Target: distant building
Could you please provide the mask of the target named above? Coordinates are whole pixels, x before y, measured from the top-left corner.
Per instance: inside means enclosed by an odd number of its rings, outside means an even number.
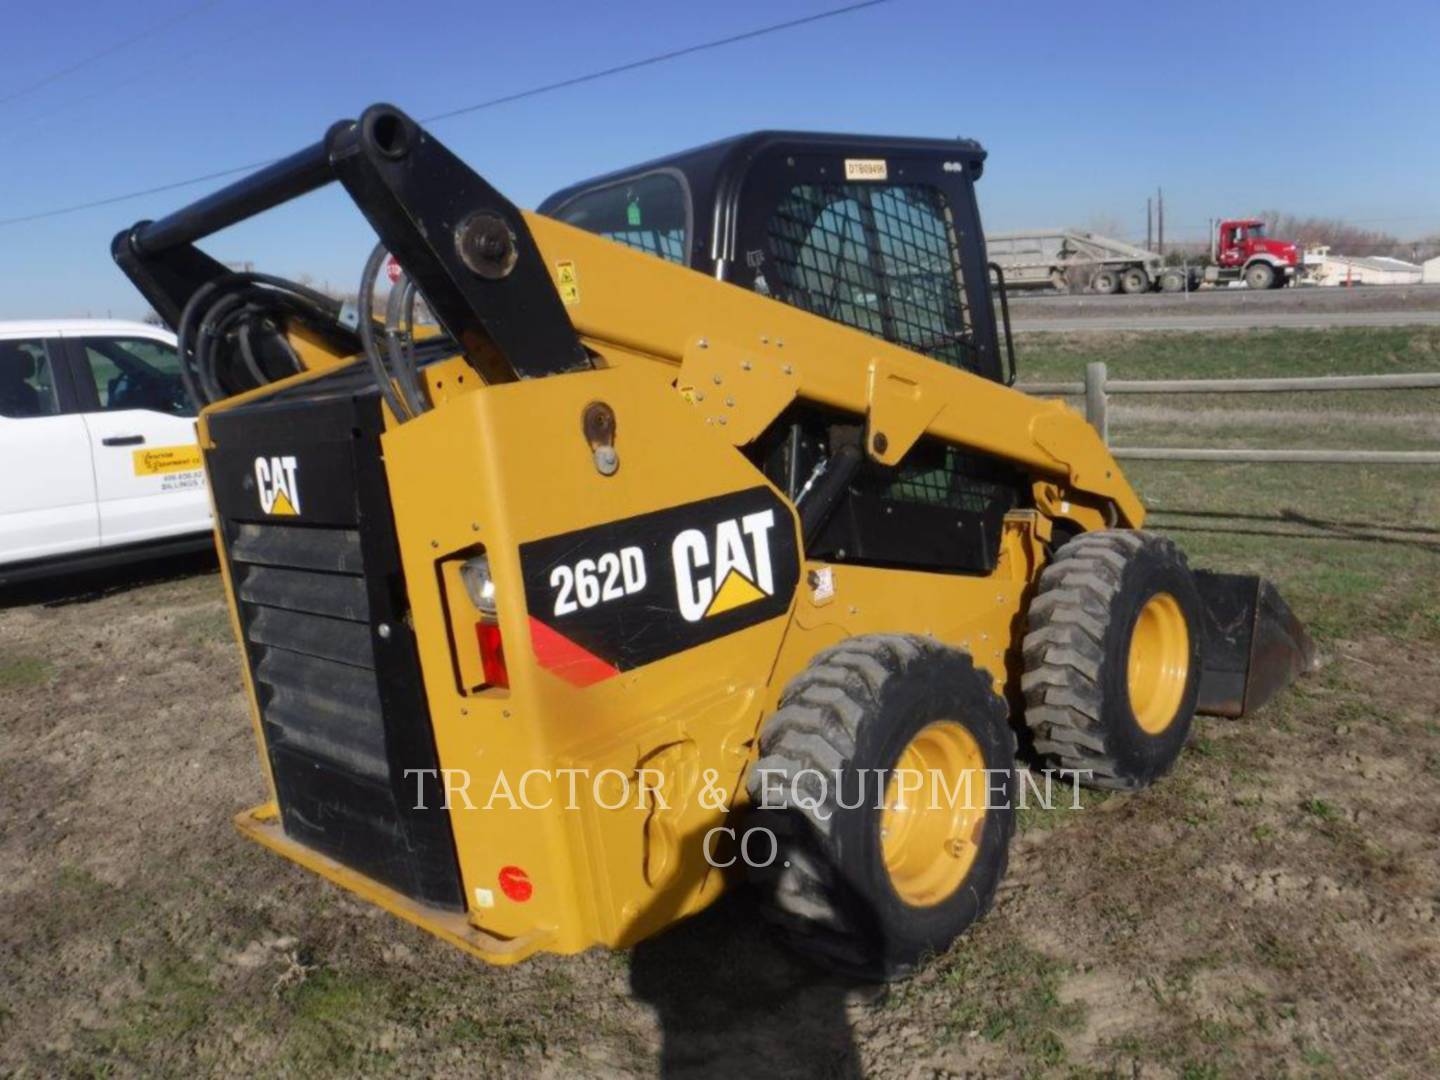
[[[1422,273],[1422,281],[1427,284],[1440,284],[1440,255],[1428,260],[1423,264]]]
[[[1333,254],[1326,245],[1312,249],[1305,249],[1304,259],[1308,277],[1315,284],[1333,286],[1358,285],[1403,285],[1420,283],[1425,271],[1417,264],[1385,256],[1362,257]],[[1440,268],[1436,268],[1434,280],[1440,281]]]

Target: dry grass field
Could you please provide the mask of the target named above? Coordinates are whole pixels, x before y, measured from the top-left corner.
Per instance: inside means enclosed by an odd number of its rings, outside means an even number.
[[[1083,1077],[1430,1076],[1440,1074],[1440,490],[1435,468],[1135,464],[1129,471],[1154,512],[1152,525],[1177,537],[1198,565],[1258,571],[1274,577],[1323,650],[1325,668],[1247,722],[1203,720],[1173,776],[1137,796],[1087,796],[1082,809],[1026,813],[996,910],[911,981],[875,990],[823,976],[776,949],[741,895],[629,953],[537,958],[512,969],[487,968],[238,838],[229,819],[263,793],[217,576],[204,561],[29,587],[0,598],[0,1075],[303,1075]],[[1023,379],[1075,378],[1088,359],[1106,359],[1117,377],[1440,370],[1440,329],[1021,338]],[[1113,407],[1117,444],[1440,447],[1440,396],[1398,393],[1154,400],[1127,397]]]

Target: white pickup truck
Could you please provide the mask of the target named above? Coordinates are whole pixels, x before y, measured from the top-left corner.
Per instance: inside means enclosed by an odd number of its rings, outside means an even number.
[[[0,558],[0,585],[68,570],[89,568],[132,559],[200,550],[211,546],[211,511],[194,425],[194,412],[181,386],[174,334],[142,323],[107,320],[0,321]]]

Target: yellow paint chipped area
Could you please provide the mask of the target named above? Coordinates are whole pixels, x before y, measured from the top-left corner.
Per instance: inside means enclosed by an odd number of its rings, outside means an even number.
[[[202,468],[201,452],[197,444],[177,446],[147,448],[133,451],[133,468],[136,476],[145,476],[197,470]]]

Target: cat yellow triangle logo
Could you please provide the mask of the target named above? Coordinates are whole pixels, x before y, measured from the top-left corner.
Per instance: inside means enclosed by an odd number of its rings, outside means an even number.
[[[254,486],[261,509],[264,513],[277,516],[298,516],[302,502],[298,481],[298,464],[295,456],[262,456],[256,458],[254,464]]]
[[[763,592],[736,570],[732,568],[719,588],[705,613],[707,618],[765,598],[767,594]]]

